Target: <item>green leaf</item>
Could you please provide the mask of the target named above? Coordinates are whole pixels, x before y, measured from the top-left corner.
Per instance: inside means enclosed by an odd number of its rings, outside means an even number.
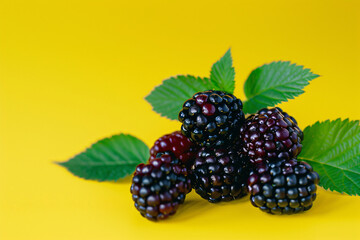
[[[303,149],[298,158],[299,159],[307,162],[313,166],[314,170],[318,172],[320,176],[320,186],[330,190],[351,195],[360,195],[360,130],[359,121],[353,121],[337,119],[333,121],[317,122],[313,125],[307,127],[304,131],[305,138],[303,142]]]
[[[244,89],[247,100],[244,104],[244,113],[254,113],[263,108],[270,107],[298,96],[304,92],[302,89],[313,79],[317,78],[320,75],[313,74],[309,69],[305,69],[301,66],[287,62],[279,61],[266,64],[252,71],[245,83]]]
[[[179,75],[180,76],[172,77],[163,81],[163,83],[155,88],[145,99],[152,105],[154,111],[161,115],[173,120],[178,119],[178,114],[181,109],[183,104],[186,100],[190,98],[196,93],[202,91],[210,90],[214,88],[208,78],[204,78],[196,77],[188,75],[187,76]]]
[[[100,140],[84,151],[66,162],[57,163],[66,168],[75,175],[82,178],[101,181],[115,181],[133,173],[137,165],[141,163],[145,163],[149,157],[149,148],[140,140],[130,135],[121,134]]]
[[[214,64],[213,65],[211,69],[211,73],[210,78],[212,83],[215,87],[215,90],[219,90],[224,91],[229,93],[233,93],[235,88],[235,80],[234,82],[235,75],[235,71],[232,65],[232,58],[230,48],[221,59]]]

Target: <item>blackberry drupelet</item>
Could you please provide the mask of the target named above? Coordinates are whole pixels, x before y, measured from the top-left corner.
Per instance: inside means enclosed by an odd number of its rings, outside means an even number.
[[[319,182],[319,175],[314,171],[310,165],[304,162],[299,162],[295,159],[288,160],[290,161],[282,160],[275,161],[272,163],[262,163],[256,166],[255,170],[251,172],[248,181],[248,189],[251,195],[250,198],[251,202],[254,206],[259,208],[263,211],[272,214],[292,214],[309,210],[312,206],[313,202],[316,198],[316,186]]]
[[[183,104],[183,108],[179,113],[178,119],[182,123],[181,130],[182,134],[189,138],[192,141],[196,143],[201,147],[220,146],[231,143],[238,137],[238,132],[245,119],[244,114],[242,111],[243,106],[241,100],[236,98],[234,95],[220,91],[211,91],[198,92],[190,99]]]
[[[259,111],[259,113],[251,115],[247,118],[244,125],[240,129],[240,140],[243,153],[249,157],[251,162],[255,164],[263,162],[270,162],[276,159],[290,159],[296,157],[301,152],[302,146],[301,142],[303,139],[303,133],[294,121],[292,117],[287,117],[282,114],[281,109],[275,108],[271,109],[263,109]]]
[[[155,142],[153,146],[150,150],[150,160],[155,158],[160,153],[173,153],[174,157],[182,161],[186,166],[190,166],[192,163],[194,158],[197,151],[197,146],[193,143],[179,131],[174,132],[163,136],[157,140]]]
[[[230,201],[245,196],[247,193],[247,187],[246,182],[249,175],[249,161],[240,155],[235,150],[202,148],[198,153],[190,172],[191,183],[196,192],[203,198],[208,200],[209,202],[214,203],[222,201]]]
[[[282,113],[284,117],[289,118],[290,118],[291,121],[297,125],[298,124],[296,120],[294,119],[296,118],[294,118],[287,113],[282,110],[281,108],[277,107],[275,107],[276,109]],[[268,108],[264,108],[260,110],[259,109],[258,114],[266,114],[269,110]]]
[[[179,159],[175,159],[168,154],[164,154],[160,157],[152,159],[148,164],[142,164],[138,165],[132,180],[131,191],[135,207],[139,211],[141,215],[150,220],[160,220],[165,219],[174,214],[178,208],[185,200],[185,195],[191,191],[191,183],[187,174],[187,170]]]

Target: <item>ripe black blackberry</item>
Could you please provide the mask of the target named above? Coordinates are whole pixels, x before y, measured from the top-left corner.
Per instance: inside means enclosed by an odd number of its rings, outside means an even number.
[[[303,133],[294,121],[294,119],[285,113],[285,117],[280,108],[274,108],[272,109],[262,109],[256,114],[250,115],[246,120],[244,125],[240,129],[240,137],[243,153],[249,157],[251,162],[255,164],[263,162],[270,162],[275,159],[290,159],[296,157],[301,152],[302,146],[301,142],[303,139]]]
[[[295,118],[294,118],[287,113],[282,110],[281,108],[277,107],[275,107],[278,111],[282,113],[284,117],[288,118],[294,123],[297,125],[298,124]],[[259,109],[258,114],[266,114],[269,110],[268,108],[264,108],[260,110]]]
[[[248,181],[248,189],[251,195],[250,198],[252,204],[265,212],[273,214],[291,214],[309,210],[312,206],[313,202],[316,198],[316,186],[319,182],[319,175],[314,171],[310,165],[304,162],[299,162],[295,159],[288,160],[290,161],[282,160],[275,161],[272,163],[265,163],[259,164],[253,172],[251,172]]]
[[[182,161],[186,166],[190,166],[192,163],[194,158],[197,151],[197,146],[193,143],[179,131],[174,132],[163,136],[157,140],[155,142],[153,146],[150,150],[150,160],[154,159],[160,153],[170,153],[176,158]]]
[[[241,100],[236,98],[234,95],[220,91],[211,91],[200,92],[196,93],[192,98],[188,100],[183,104],[183,108],[179,113],[178,119],[182,123],[181,132],[192,141],[203,147],[218,146],[224,146],[225,144],[232,143],[238,135],[238,131],[240,127],[244,122],[245,118],[242,110],[243,106]]]
[[[187,174],[187,170],[183,165],[179,159],[174,159],[168,154],[164,154],[156,158],[152,159],[148,164],[141,164],[137,166],[132,182],[131,189],[132,197],[135,203],[134,205],[141,215],[150,220],[160,220],[165,219],[176,212],[180,204],[184,203],[185,195],[191,191],[191,183]]]
[[[247,193],[247,187],[246,182],[249,175],[248,160],[244,158],[235,151],[231,149],[230,150],[224,149],[216,149],[202,148],[198,153],[190,172],[191,183],[196,192],[203,198],[208,200],[209,202],[214,203],[222,201],[230,201],[245,196]]]

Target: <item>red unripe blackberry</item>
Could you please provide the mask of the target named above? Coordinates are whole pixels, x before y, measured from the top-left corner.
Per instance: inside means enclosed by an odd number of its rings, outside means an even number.
[[[257,165],[254,171],[251,172],[248,181],[248,191],[249,189],[251,203],[256,207],[265,212],[273,214],[292,214],[309,210],[312,206],[313,202],[316,198],[316,186],[319,182],[319,175],[314,171],[310,165],[304,162],[298,162],[295,158],[288,161],[282,160],[275,161],[271,163],[262,163]]]
[[[197,151],[197,146],[193,143],[179,131],[174,132],[163,136],[157,140],[155,142],[153,146],[150,150],[150,156],[151,154],[150,160],[155,158],[160,153],[171,153],[176,158],[180,160],[187,166],[191,165]]]
[[[183,105],[183,109],[179,112],[178,119],[182,123],[181,130],[182,134],[189,138],[192,141],[203,147],[217,146],[217,147],[226,145],[232,143],[238,136],[239,127],[244,123],[245,118],[242,110],[243,106],[241,100],[237,98],[233,95],[225,92],[209,90],[211,91],[200,92],[196,93],[192,98],[186,101]]]
[[[243,158],[239,153],[231,149],[214,149],[202,148],[198,153],[190,172],[190,177],[192,181],[192,185],[196,192],[203,198],[208,200],[209,202],[214,203],[222,201],[230,201],[245,196],[247,193],[247,187],[246,182],[249,175],[248,163],[248,159]]]
[[[164,154],[160,157],[152,159],[148,164],[139,164],[137,167],[132,180],[131,191],[135,207],[139,211],[141,215],[150,220],[160,220],[165,219],[174,214],[178,208],[185,200],[185,195],[191,191],[191,182],[188,176],[186,168],[179,159],[175,159],[168,154]]]
[[[303,133],[291,117],[286,114],[286,117],[277,107],[272,109],[262,109],[256,114],[250,115],[246,120],[244,125],[240,129],[240,140],[244,154],[248,156],[251,162],[255,164],[263,162],[270,162],[275,159],[290,159],[296,157],[301,152],[302,146],[301,142],[303,138]]]

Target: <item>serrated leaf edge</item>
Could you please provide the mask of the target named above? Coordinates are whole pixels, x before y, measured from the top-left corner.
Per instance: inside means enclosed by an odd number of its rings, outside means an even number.
[[[117,136],[122,136],[134,138],[142,142],[147,146],[142,140],[130,134],[123,133],[117,134],[116,134],[109,137],[106,137],[99,140],[92,144],[84,150],[70,158],[69,160],[61,162],[55,161],[53,163],[60,166],[64,168],[73,175],[80,178],[87,180],[92,180],[100,182],[109,181],[115,181],[115,182],[123,178],[119,178],[115,180],[107,178],[101,179],[96,179],[79,175],[74,173],[75,172],[70,171],[66,165],[72,160],[76,158],[78,156],[85,153],[91,149],[94,145],[99,144],[99,143],[104,141],[111,140],[112,137]],[[127,161],[126,163],[121,165],[137,165],[140,163],[138,162]],[[87,166],[87,164],[76,163],[74,166]],[[109,163],[108,161],[107,165],[117,165],[117,163]],[[93,163],[90,165],[95,166],[98,164],[93,162]],[[104,163],[100,161],[98,165],[103,165]],[[145,163],[148,159],[145,159],[143,162]],[[129,175],[122,177],[124,178],[128,176]]]
[[[220,82],[213,78],[215,70],[215,68],[220,72],[219,64],[224,64],[221,62],[226,61],[226,58],[229,57],[230,62],[231,66],[230,70],[234,71],[234,79],[235,77],[235,69],[233,66],[233,61],[231,52],[231,48],[229,48],[223,56],[217,61],[212,65],[210,72],[210,76],[209,78],[216,90],[219,90],[227,92],[233,94],[235,90],[235,79],[232,80],[232,86],[233,84],[231,91],[226,90],[228,89],[223,89],[219,84],[219,83]]]
[[[321,165],[323,168],[324,172],[328,172],[327,171],[323,166],[324,165],[335,168],[340,169],[344,174],[349,181],[353,182],[356,186],[360,188],[360,186],[351,179],[345,174],[345,172],[349,172],[357,174],[359,174],[350,170],[344,169],[338,166],[334,166],[329,164],[325,162],[319,162],[313,159],[306,158],[304,157],[298,156],[297,158],[304,161],[308,162],[312,162]],[[318,121],[308,126],[304,129],[304,133],[307,128],[316,127],[314,126],[318,125],[326,123],[333,124],[339,122],[345,122],[350,124],[354,124],[360,125],[360,121],[358,120],[351,120],[347,118],[343,120],[340,118],[336,118],[338,119],[332,120]],[[332,186],[325,187],[321,185],[321,175],[320,178],[320,182],[319,186],[323,187],[325,190],[329,190],[335,192],[342,193],[340,194],[346,193],[347,195],[354,196],[359,196],[359,194],[353,194],[349,192],[345,191],[340,192],[331,187]],[[334,187],[339,185],[335,183],[332,178],[328,179],[333,183]],[[332,147],[337,144],[334,144],[330,147]],[[318,154],[314,157],[319,156]],[[337,187],[340,188],[342,187]]]
[[[152,95],[157,89],[163,85],[165,81],[170,81],[171,79],[175,79],[179,80],[179,77],[182,77],[193,78],[197,80],[202,81],[204,84],[209,86],[209,89],[207,90],[212,90],[216,87],[214,86],[213,86],[211,81],[210,78],[191,75],[190,74],[184,75],[179,74],[179,75],[172,76],[164,80],[159,84],[154,87],[149,94],[144,97],[144,98],[148,104],[150,104],[152,111],[156,112],[157,113],[161,116],[173,121],[178,119],[173,119],[167,116],[160,112],[156,111],[154,106],[153,106],[149,100],[150,95]],[[195,91],[194,94],[196,93]],[[185,93],[184,91],[183,93]],[[181,92],[181,89],[180,90]]]
[[[246,89],[245,85],[247,81],[253,72],[265,66],[268,66],[272,64],[285,63],[289,64],[288,65],[289,68],[291,66],[300,67],[298,68],[304,71],[307,71],[307,74],[312,74],[312,76],[309,76],[303,79],[308,83],[304,84],[301,84],[301,88],[297,89],[296,90],[301,93],[292,95],[285,96],[286,100],[277,100],[276,104],[272,106],[266,106],[269,107],[273,107],[281,103],[286,102],[297,97],[298,97],[306,91],[302,90],[308,85],[309,85],[312,80],[321,76],[312,72],[310,68],[305,68],[304,65],[298,65],[295,63],[290,62],[292,61],[284,61],[278,60],[280,61],[273,61],[269,63],[264,64],[256,68],[252,71],[250,73],[248,77],[243,86],[244,90]],[[244,107],[250,98],[252,100],[261,104],[267,104],[261,101],[258,100],[260,99],[255,99],[256,96],[260,96],[263,93],[267,91],[271,90],[279,92],[275,88],[280,86],[282,85],[277,85],[265,90],[255,95],[249,95],[247,91],[244,91],[246,98],[244,102]],[[297,78],[293,81],[288,82],[286,83],[291,83],[295,82],[299,80],[299,78]],[[261,96],[264,98],[270,98],[267,96]]]

